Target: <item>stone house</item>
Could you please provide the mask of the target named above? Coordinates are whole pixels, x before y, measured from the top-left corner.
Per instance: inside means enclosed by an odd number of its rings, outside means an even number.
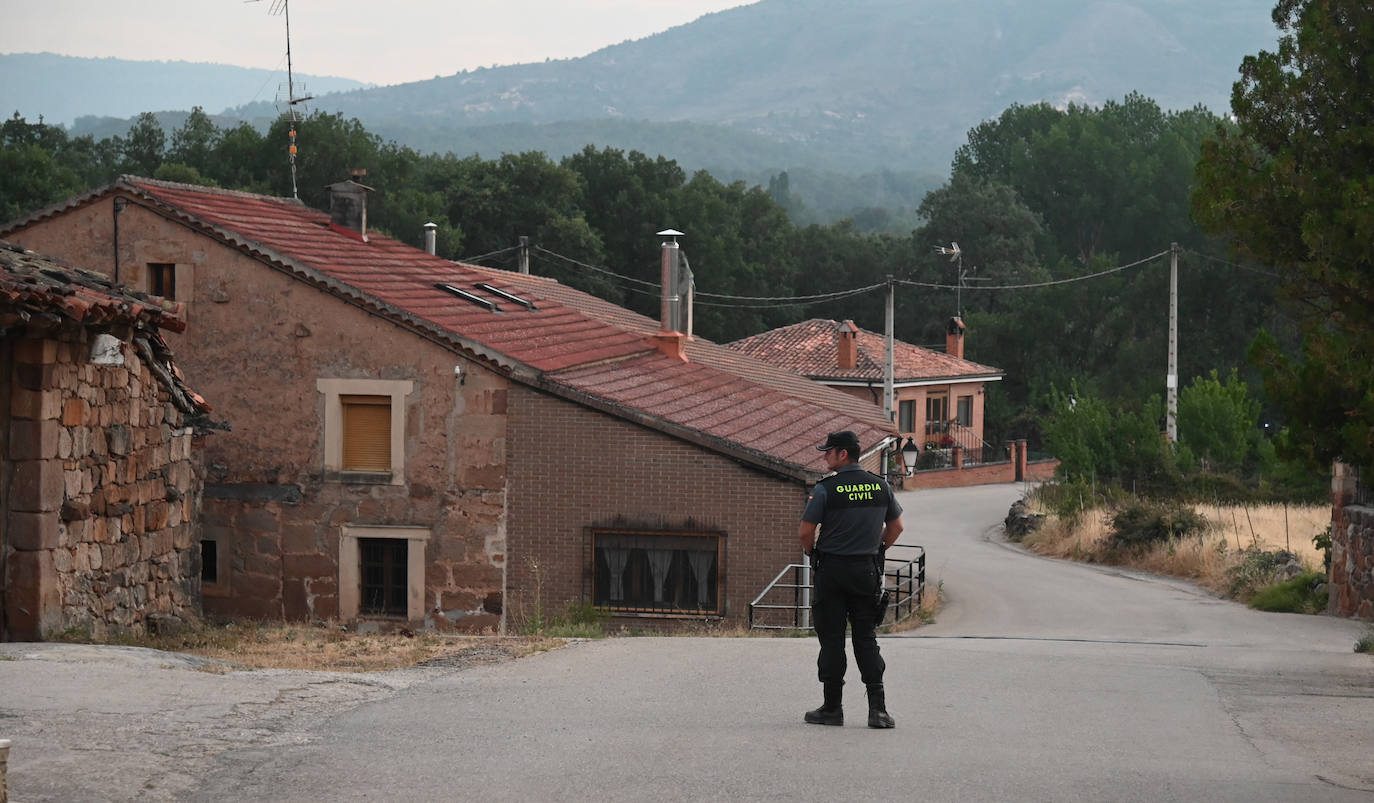
[[[946,350],[942,353],[895,340],[894,345],[894,401],[897,427],[903,439],[909,438],[922,449],[939,449],[960,445],[967,460],[987,445],[983,438],[986,384],[1002,380],[1004,371],[964,359],[965,326],[960,318],[951,318],[947,325]],[[879,406],[883,404],[887,341],[883,335],[859,328],[851,321],[813,319],[734,341],[729,346],[758,359],[798,373]]]
[[[182,306],[115,285],[109,279],[0,241],[0,640],[42,640],[71,629],[99,637],[112,632],[143,632],[198,618],[201,568],[195,533],[201,496],[201,479],[193,464],[192,443],[208,409],[204,401],[184,385],[160,332],[183,330]]]
[[[864,461],[872,470],[893,431],[880,412],[867,403],[540,278],[452,262],[365,230],[366,187],[342,181],[332,216],[287,199],[128,177],[0,228],[0,235],[65,257],[184,304],[187,327],[176,344],[185,375],[210,398],[234,429],[207,440],[201,544],[208,570],[201,582],[207,614],[346,621],[369,627],[404,623],[444,630],[508,630],[576,603],[589,603],[626,623],[667,627],[681,621],[744,621],[748,602],[796,555],[795,526],[807,489],[823,469],[812,446],[828,430],[852,428],[871,449]]]

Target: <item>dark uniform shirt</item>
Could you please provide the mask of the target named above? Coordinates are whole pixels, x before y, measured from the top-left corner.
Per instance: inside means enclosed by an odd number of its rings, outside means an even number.
[[[822,480],[813,488],[802,517],[803,521],[821,525],[816,551],[833,555],[875,555],[879,552],[884,524],[901,516],[902,509],[887,483],[879,477],[864,470],[857,463],[840,467],[836,473]]]

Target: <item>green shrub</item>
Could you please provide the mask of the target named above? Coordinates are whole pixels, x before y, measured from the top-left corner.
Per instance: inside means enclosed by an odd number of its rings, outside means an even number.
[[[1113,548],[1138,547],[1204,533],[1208,527],[1206,519],[1190,508],[1171,504],[1147,502],[1140,502],[1125,506],[1113,516],[1110,543]]]
[[[1374,653],[1374,627],[1372,627],[1355,643],[1354,651],[1358,653],[1365,653],[1367,654]]]
[[[588,603],[570,603],[559,613],[546,622],[538,622],[526,627],[527,633],[559,638],[600,638],[606,636],[605,627],[609,614],[596,608]]]
[[[1231,581],[1230,594],[1232,598],[1245,599],[1261,588],[1271,583],[1275,572],[1281,562],[1277,553],[1248,548],[1241,551],[1242,558],[1240,563],[1227,571]]]
[[[1331,563],[1332,535],[1332,530],[1330,524],[1323,531],[1314,535],[1313,540],[1314,547],[1322,551],[1323,555],[1324,569],[1329,575]]]
[[[1250,607],[1265,611],[1315,614],[1324,611],[1326,607],[1328,594],[1325,575],[1317,572],[1306,572],[1286,581],[1265,587],[1259,590],[1249,603]]]

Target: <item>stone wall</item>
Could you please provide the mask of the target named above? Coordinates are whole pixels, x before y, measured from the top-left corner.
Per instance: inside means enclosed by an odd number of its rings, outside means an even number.
[[[1331,574],[1329,607],[1332,613],[1374,621],[1374,508],[1362,506],[1348,506],[1343,509],[1341,522],[1333,529]]]
[[[403,624],[446,630],[482,631],[500,629],[505,552],[505,378],[423,337],[134,203],[120,212],[119,269],[122,280],[142,289],[148,263],[176,264],[176,299],[186,305],[187,330],[172,341],[188,383],[215,405],[214,416],[233,427],[207,439],[203,454],[206,476],[201,538],[216,545],[218,580],[203,587],[205,615],[220,618],[315,620],[350,619],[341,613],[341,586],[340,551],[345,527],[396,527],[429,534],[413,547],[423,551],[423,577],[407,577],[422,584],[423,610],[409,612]],[[393,481],[361,482],[328,470],[326,419],[326,396],[317,385],[321,379],[406,382],[403,458]],[[26,246],[108,274],[114,271],[111,199],[104,199],[11,235]]]
[[[12,340],[8,440],[4,457],[11,480],[5,504],[5,616],[9,640],[37,640],[73,630],[99,638],[114,632],[142,633],[150,629],[199,617],[199,565],[195,529],[202,484],[192,461],[192,430],[131,341],[121,342],[118,353],[98,364],[91,360],[92,334],[87,329],[71,329],[44,339],[29,337]]]

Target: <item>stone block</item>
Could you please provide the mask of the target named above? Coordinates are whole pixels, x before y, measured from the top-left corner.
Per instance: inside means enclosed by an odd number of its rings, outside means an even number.
[[[86,404],[80,398],[68,398],[63,405],[61,419],[62,427],[74,427],[89,423],[86,419]]]
[[[62,397],[56,390],[42,391],[36,391],[19,388],[13,388],[11,395],[11,416],[16,419],[30,419],[37,420],[58,418],[62,408]]]
[[[293,522],[284,523],[282,530],[282,550],[286,553],[314,553],[320,550],[315,524],[309,521],[299,522]]]
[[[36,338],[23,338],[14,343],[13,359],[16,364],[52,363],[57,361],[58,341]]]
[[[311,619],[311,609],[303,581],[297,578],[287,578],[283,584],[282,589],[282,604],[284,617],[289,620],[301,621]]]
[[[289,578],[315,578],[334,577],[337,573],[337,565],[329,556],[320,554],[287,554],[282,557],[282,574]]]
[[[60,436],[63,431],[56,420],[48,419],[37,420],[27,419],[16,419],[11,422],[10,429],[9,458],[16,460],[42,460],[60,457]]]
[[[16,550],[9,557],[6,565],[5,592],[5,610],[9,637],[16,641],[40,641],[60,629],[61,617],[61,601],[58,574],[54,567],[50,551],[25,552]]]
[[[58,510],[64,500],[64,477],[61,463],[54,459],[18,461],[14,463],[10,508],[15,511],[44,512]]]
[[[233,579],[233,586],[236,597],[246,600],[252,599],[261,600],[272,600],[276,602],[279,615],[282,586],[280,577],[275,575],[266,575],[246,573],[236,573]]]
[[[10,512],[9,525],[6,529],[7,540],[14,549],[27,551],[56,549],[59,545],[60,539],[58,514],[54,512]]]

